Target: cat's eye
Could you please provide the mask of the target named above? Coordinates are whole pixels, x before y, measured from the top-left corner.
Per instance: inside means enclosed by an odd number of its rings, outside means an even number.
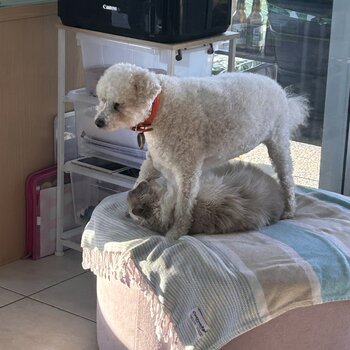
[[[114,103],[113,106],[113,110],[115,111],[119,111],[119,105],[120,107],[119,103]]]
[[[145,210],[145,209],[141,207],[137,207],[132,209],[132,213],[137,216],[142,216],[144,214]]]

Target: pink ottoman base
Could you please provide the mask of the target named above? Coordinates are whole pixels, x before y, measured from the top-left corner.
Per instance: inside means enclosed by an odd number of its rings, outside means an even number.
[[[224,350],[329,350],[333,349],[340,350],[348,350],[350,346],[350,301],[344,301],[325,304],[292,310],[234,339],[221,349]],[[134,286],[130,288],[116,280],[97,277],[97,331],[99,350],[106,350],[169,350],[169,346],[163,342],[159,343],[156,336],[154,322],[150,314],[150,309],[142,292]]]

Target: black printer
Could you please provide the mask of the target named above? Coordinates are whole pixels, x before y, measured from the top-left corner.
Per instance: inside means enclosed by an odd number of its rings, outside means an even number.
[[[58,13],[64,25],[147,40],[166,43],[173,43],[206,37],[227,31],[231,18],[231,0],[58,0]]]

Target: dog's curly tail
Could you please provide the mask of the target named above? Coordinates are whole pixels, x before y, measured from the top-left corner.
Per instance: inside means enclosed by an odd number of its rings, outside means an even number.
[[[288,91],[286,91],[288,103],[288,107],[289,111],[288,114],[290,126],[290,131],[293,132],[300,126],[306,124],[309,116],[310,108],[308,99],[305,96],[292,94]]]

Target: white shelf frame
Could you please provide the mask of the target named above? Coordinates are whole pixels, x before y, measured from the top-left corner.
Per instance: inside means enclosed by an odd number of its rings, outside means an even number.
[[[65,76],[66,72],[65,68],[66,62],[66,32],[83,33],[120,42],[172,50],[172,59],[168,67],[167,75],[174,75],[176,61],[175,57],[178,51],[194,47],[210,45],[216,42],[229,41],[229,48],[228,71],[233,71],[235,66],[236,40],[239,36],[239,33],[229,31],[219,35],[180,43],[169,44],[153,42],[132,38],[87,30],[62,25],[58,24],[58,94],[57,117],[57,216],[56,239],[56,247],[55,256],[64,256],[64,246],[76,250],[81,251],[80,245],[70,239],[84,231],[82,227],[65,232],[63,227],[64,209],[64,171],[70,171],[79,172],[83,175],[85,175],[112,183],[122,183],[132,186],[132,180],[122,175],[118,176],[114,175],[106,174],[79,166],[71,163],[65,167],[64,156],[64,127],[65,129],[64,119],[66,98],[66,85]]]

